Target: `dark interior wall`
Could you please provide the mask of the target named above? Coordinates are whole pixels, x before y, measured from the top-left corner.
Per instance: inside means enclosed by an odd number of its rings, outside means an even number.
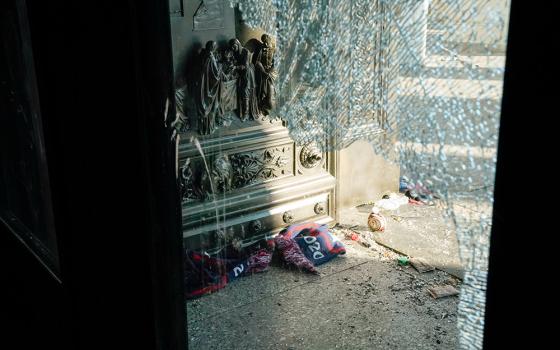
[[[66,321],[66,299],[63,287],[13,235],[0,222],[0,273],[2,280],[2,298],[0,298],[0,306],[3,322],[0,348],[7,349],[31,349],[38,348],[61,349],[71,349],[69,339],[64,335],[69,334]]]
[[[193,30],[193,18],[202,1],[198,0],[169,0],[171,10],[181,8],[180,3],[182,1],[184,11],[182,17],[180,13],[171,13],[171,20],[172,42],[176,84],[180,86],[184,85],[184,80],[188,74],[194,57],[205,44],[209,40],[217,41],[220,46],[225,45],[228,40],[235,37],[235,16],[234,9],[229,6],[229,1],[225,0],[216,0],[222,1],[224,18],[223,21],[223,28],[202,30]]]
[[[26,0],[44,131],[57,243],[59,249],[62,284],[58,283],[27,249],[0,222],[0,253],[3,296],[0,309],[9,323],[0,341],[13,343],[1,349],[102,349],[111,348],[134,349],[182,349],[186,346],[184,302],[182,292],[180,210],[174,174],[176,163],[170,163],[170,138],[162,122],[173,81],[169,26],[169,9],[166,2],[155,0],[78,2],[66,0]]]
[[[51,183],[55,227],[61,259],[61,286],[49,277],[31,254],[20,245],[4,268],[10,279],[10,308],[20,321],[13,323],[21,349],[33,348],[25,345],[59,348],[59,342],[67,342],[75,349],[104,349],[111,343],[117,347],[154,346],[153,330],[151,277],[148,257],[150,220],[144,201],[146,185],[145,166],[140,152],[143,148],[140,130],[143,121],[138,114],[132,35],[134,23],[129,5],[110,2],[81,3],[58,0],[49,1],[27,0],[32,49],[36,64],[38,93],[45,130],[46,155]],[[44,340],[36,335],[48,333]]]
[[[11,0],[1,3],[0,18],[0,36],[1,40],[0,65],[0,217],[11,224],[12,229],[37,253],[54,272],[58,269],[56,240],[53,227],[48,176],[47,172],[40,112],[30,39],[29,27],[24,4]]]
[[[39,106],[28,22],[25,3],[21,1],[8,0],[0,2],[0,83],[0,218],[0,271],[2,290],[0,305],[2,311],[3,327],[0,348],[31,349],[41,347],[64,349],[69,347],[68,338],[61,336],[66,333],[67,305],[63,286],[51,273],[58,273],[57,248],[52,222],[48,181],[44,181],[46,172]]]

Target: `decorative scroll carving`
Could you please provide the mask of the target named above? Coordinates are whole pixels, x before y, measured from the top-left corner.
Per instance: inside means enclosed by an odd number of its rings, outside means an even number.
[[[317,203],[314,207],[314,212],[319,215],[327,213],[326,212],[326,203]]]
[[[293,147],[285,146],[257,150],[230,155],[220,155],[209,163],[209,175],[206,170],[202,159],[193,160],[187,159],[181,169],[180,173],[182,197],[184,201],[201,200],[207,200],[212,194],[212,186],[217,193],[223,193],[249,185],[259,183],[271,179],[290,174],[292,170],[291,151]]]
[[[220,155],[214,162],[212,168],[212,180],[215,186],[215,190],[219,193],[223,193],[232,190],[232,185],[233,169],[229,159],[227,155]]]
[[[300,152],[300,164],[306,168],[313,168],[317,166],[321,161],[323,156],[321,152],[316,145],[311,144],[303,147]]]
[[[249,227],[252,233],[258,233],[262,230],[263,226],[261,221],[259,220],[255,220],[251,222],[250,221]]]
[[[219,229],[214,232],[216,240],[224,240],[228,237],[227,236],[226,232],[222,229]]]
[[[290,171],[290,147],[277,147],[263,150],[254,151],[232,155],[230,158],[234,171],[234,187],[236,188],[278,177],[285,174]]]
[[[283,215],[283,221],[286,223],[292,223],[294,220],[294,215],[292,211],[286,211]]]
[[[193,165],[189,157],[181,169],[180,182],[182,201],[203,200],[208,199],[212,194],[212,189],[218,193],[223,193],[231,190],[233,178],[233,169],[231,164],[227,155],[220,155],[211,163],[210,177],[202,164]]]
[[[192,199],[194,198],[193,189],[193,178],[192,169],[190,165],[190,157],[180,169],[180,177],[179,175],[180,183],[180,187],[181,197],[183,200]]]
[[[184,201],[195,200],[204,200],[210,195],[210,188],[207,175],[205,172],[201,172],[199,167],[193,167],[190,157],[181,168],[180,177],[181,196]]]

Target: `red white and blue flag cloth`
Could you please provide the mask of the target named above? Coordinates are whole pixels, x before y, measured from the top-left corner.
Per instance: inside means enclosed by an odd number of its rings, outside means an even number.
[[[327,262],[339,255],[347,253],[344,244],[337,238],[331,234],[327,225],[322,225],[315,223],[303,223],[289,226],[280,232],[279,236],[296,241],[307,258],[316,266]]]
[[[280,232],[274,240],[265,240],[257,242],[253,247],[242,252],[237,251],[229,247],[220,253],[213,256],[199,252],[187,250],[185,258],[185,275],[186,297],[190,299],[214,292],[225,287],[228,283],[240,277],[259,272],[266,271],[272,259],[275,247],[281,258],[286,264],[295,266],[300,269],[314,273],[318,273],[315,266],[325,263],[339,255],[347,253],[343,243],[331,234],[327,226],[314,223],[304,223],[289,226]]]

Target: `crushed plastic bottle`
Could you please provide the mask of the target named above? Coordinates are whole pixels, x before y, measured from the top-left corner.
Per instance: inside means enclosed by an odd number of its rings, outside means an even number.
[[[383,197],[386,197],[376,202],[375,203],[375,207],[379,208],[380,209],[390,210],[390,211],[398,209],[399,207],[408,203],[408,197],[401,195],[393,193],[390,194]]]

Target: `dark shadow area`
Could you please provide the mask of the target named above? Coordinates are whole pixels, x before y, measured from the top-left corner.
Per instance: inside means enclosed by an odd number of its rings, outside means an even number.
[[[169,9],[166,2],[156,1],[78,3],[65,1],[11,0],[24,7],[23,15],[29,17],[31,39],[22,44],[32,50],[37,76],[37,86],[42,118],[57,245],[60,259],[62,285],[56,282],[21,243],[0,223],[3,289],[8,292],[2,303],[8,325],[2,342],[10,342],[4,348],[100,349],[109,347],[143,349],[167,348],[184,350],[186,329],[182,285],[179,197],[174,176],[174,145],[170,144],[170,135],[163,124],[166,101],[171,92],[173,82],[170,43],[161,38],[169,38]]]
[[[557,59],[546,50],[531,50],[530,47],[545,47],[557,37],[557,12],[544,11],[523,1],[511,0],[511,7],[504,88],[497,160],[487,293],[484,338],[484,349],[493,349],[517,346],[523,342],[534,347],[543,347],[555,341],[556,328],[545,319],[556,296],[549,294],[543,294],[538,286],[550,277],[551,270],[540,267],[555,265],[554,243],[549,234],[557,216],[555,204],[548,204],[529,206],[522,212],[522,216],[535,218],[534,223],[529,230],[520,229],[517,221],[520,217],[519,204],[519,192],[514,190],[520,184],[531,188],[535,183],[539,189],[546,174],[555,175],[549,155],[556,151],[557,129],[540,122],[537,116],[554,115],[558,109],[558,70],[555,66]],[[512,258],[534,247],[537,253],[537,259],[528,259],[526,264],[520,264],[512,269]],[[523,171],[519,166],[519,155],[541,153],[548,156],[524,158]]]

